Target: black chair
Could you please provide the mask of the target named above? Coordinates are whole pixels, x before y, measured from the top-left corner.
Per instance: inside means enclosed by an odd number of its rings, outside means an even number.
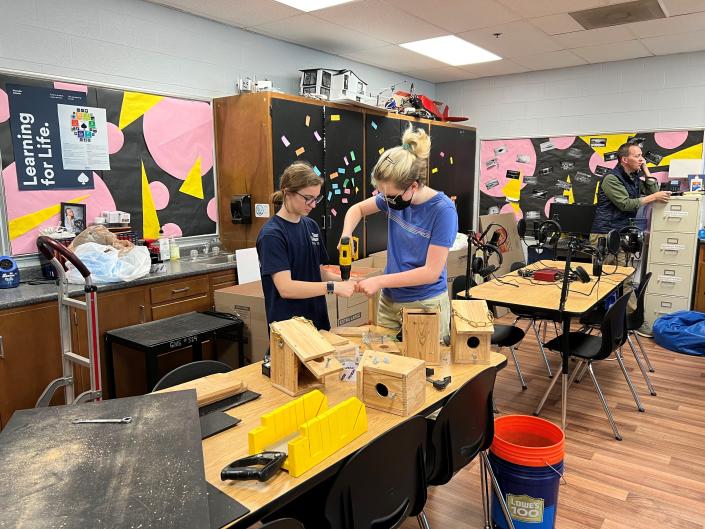
[[[569,338],[570,350],[566,353],[576,359],[577,363],[569,379],[570,385],[585,362],[588,370],[610,424],[616,439],[623,440],[621,436],[599,385],[593,369],[593,363],[608,358],[614,351],[621,369],[631,388],[633,396],[638,400],[625,367],[619,350],[625,342],[627,334],[626,325],[626,308],[630,292],[620,297],[607,311],[601,325],[601,336],[594,336],[584,332],[569,332]],[[561,373],[557,371],[535,412],[535,416],[539,414],[556,382],[561,378]],[[563,352],[562,335],[550,340],[546,345],[550,350]]]
[[[653,396],[657,395],[649,376],[638,354],[631,337],[634,336],[650,372],[654,372],[654,369],[644,348],[639,340],[638,334],[635,332],[644,324],[645,296],[648,284],[652,276],[652,272],[648,272],[635,291],[637,302],[636,310],[633,312],[627,312],[626,321],[627,331],[627,340],[636,362],[641,372],[650,394]],[[604,306],[601,306],[583,315],[579,322],[591,330],[599,326],[605,312]],[[576,380],[580,380],[583,374],[579,374]]]
[[[335,478],[329,490],[324,509],[325,515],[332,529],[393,529],[400,526],[409,516],[420,516],[427,498],[425,464],[427,431],[426,418],[414,416],[363,447],[348,460]]]
[[[286,518],[284,519],[274,520],[274,521],[261,525],[259,529],[304,529],[304,526],[299,522],[291,518]]]
[[[515,346],[523,340],[525,336],[525,332],[521,329],[513,325],[494,324],[494,331],[491,337],[491,344],[498,347],[498,353],[504,346],[510,350],[521,386],[523,391],[527,389],[519,363],[515,353]],[[465,276],[457,276],[454,280],[451,286],[451,291],[453,299],[471,299],[469,298],[459,298],[458,293],[466,291],[466,280]],[[471,287],[476,286],[471,279]]]
[[[486,451],[491,445],[494,437],[493,392],[497,371],[491,367],[467,382],[453,394],[435,418],[427,418],[429,435],[427,454],[428,484],[436,486],[448,483],[456,473],[480,455],[480,470],[485,527],[489,527],[490,516],[487,474],[489,473],[492,485],[505,513],[509,527],[513,527],[504,499],[487,458]]]
[[[233,370],[233,368],[223,362],[212,360],[203,360],[193,362],[177,367],[162,377],[151,391],[157,391],[213,374],[221,373],[225,373]]]

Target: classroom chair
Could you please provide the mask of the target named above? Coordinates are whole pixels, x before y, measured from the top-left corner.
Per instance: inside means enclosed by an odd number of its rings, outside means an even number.
[[[626,307],[631,293],[627,293],[619,298],[606,312],[600,327],[601,336],[594,336],[585,332],[576,331],[569,333],[570,350],[566,353],[563,351],[562,334],[546,343],[546,345],[550,350],[557,351],[575,358],[578,362],[569,378],[570,385],[585,362],[591,378],[611,426],[615,439],[623,440],[602,392],[594,372],[593,363],[607,358],[614,352],[621,369],[630,387],[633,396],[640,407],[640,403],[625,367],[619,351],[626,340]],[[557,371],[548,388],[544,394],[534,414],[538,416],[551,391],[561,377],[561,372]]]
[[[493,392],[496,376],[496,369],[488,368],[459,388],[450,398],[435,418],[427,418],[429,437],[427,453],[427,480],[429,485],[437,486],[446,484],[451,480],[455,473],[480,456],[480,473],[485,527],[490,527],[490,497],[488,493],[488,485],[492,486],[502,506],[509,527],[513,527],[503,495],[489,463],[486,453],[492,443],[494,437]],[[422,511],[421,516],[425,521],[425,515]],[[488,484],[488,473],[490,480]]]
[[[398,527],[410,516],[419,516],[427,499],[425,464],[427,436],[426,418],[415,416],[405,421],[371,442],[352,455],[334,479],[325,502],[324,514],[332,529],[393,529]]]
[[[213,374],[221,373],[225,373],[233,370],[233,368],[223,362],[212,360],[201,360],[182,365],[174,369],[162,377],[151,391],[157,391]]]

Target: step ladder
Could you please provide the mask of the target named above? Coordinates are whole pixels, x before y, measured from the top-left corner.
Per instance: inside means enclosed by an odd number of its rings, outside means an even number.
[[[70,250],[50,237],[40,236],[37,240],[37,247],[44,257],[52,264],[57,274],[59,314],[63,376],[54,380],[48,385],[39,398],[35,407],[47,407],[58,389],[64,388],[66,404],[77,404],[82,402],[102,400],[102,388],[97,305],[97,288],[91,280],[90,272],[83,262]],[[74,353],[71,335],[70,308],[86,311],[86,318],[88,342],[88,357]],[[85,301],[69,297],[69,286],[63,265],[56,256],[61,255],[75,266],[85,280]],[[90,375],[90,388],[75,397],[75,376],[74,369],[76,365],[88,368]]]

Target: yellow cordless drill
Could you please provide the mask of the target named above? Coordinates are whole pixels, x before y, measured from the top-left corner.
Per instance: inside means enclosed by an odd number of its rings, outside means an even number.
[[[358,259],[358,251],[359,239],[356,237],[343,236],[340,241],[339,252],[339,264],[342,281],[347,281],[350,277],[352,261]]]

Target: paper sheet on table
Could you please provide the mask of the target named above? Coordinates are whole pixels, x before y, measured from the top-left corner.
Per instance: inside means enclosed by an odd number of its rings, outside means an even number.
[[[260,265],[256,248],[251,248],[236,250],[237,273],[238,279],[238,283],[241,284],[258,281],[261,279],[260,272]]]

